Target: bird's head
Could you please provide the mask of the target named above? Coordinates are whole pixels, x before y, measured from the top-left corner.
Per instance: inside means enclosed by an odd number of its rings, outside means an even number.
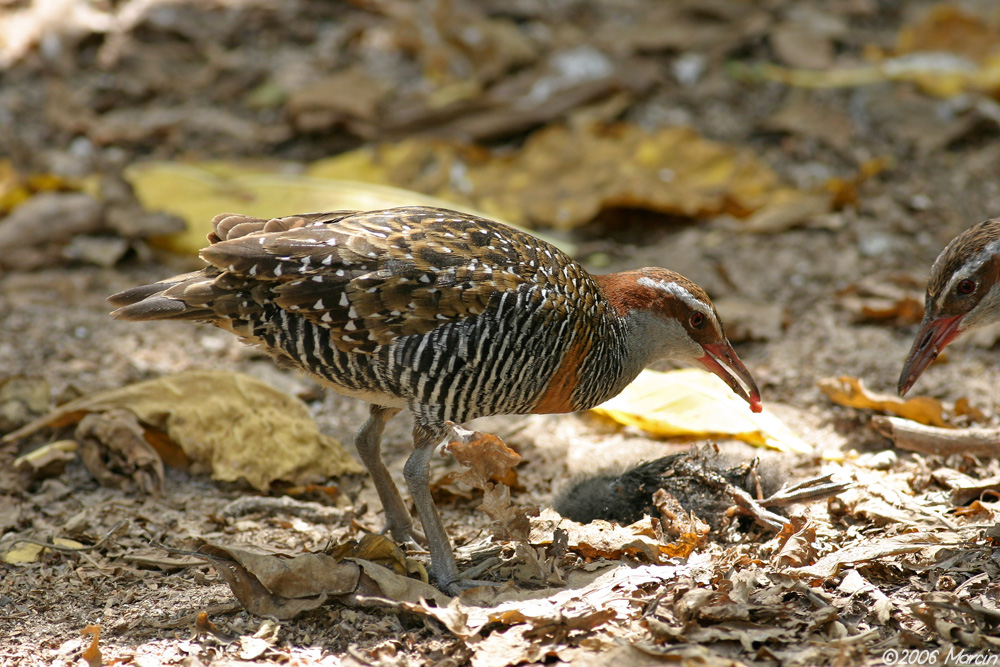
[[[642,338],[637,344],[643,346],[650,360],[667,358],[703,367],[719,377],[757,413],[762,410],[759,390],[752,376],[739,358],[726,336],[721,320],[710,298],[698,285],[677,273],[661,268],[645,268],[604,277],[613,279],[605,290],[615,293],[611,300],[620,313],[626,314],[636,322]]]
[[[904,364],[898,385],[899,394],[904,395],[947,345],[965,332],[1000,320],[1000,217],[974,226],[953,239],[937,258],[931,269],[925,301],[925,313],[916,337]]]

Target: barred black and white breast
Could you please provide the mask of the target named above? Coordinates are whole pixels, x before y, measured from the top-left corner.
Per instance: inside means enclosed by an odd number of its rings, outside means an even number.
[[[114,317],[125,320],[180,319],[208,322],[225,329],[344,393],[386,407],[408,407],[424,418],[459,422],[487,414],[570,411],[594,405],[616,388],[580,381],[591,375],[584,367],[570,377],[559,377],[558,370],[569,354],[575,363],[613,363],[621,327],[599,285],[582,267],[555,247],[528,234],[496,222],[450,210],[412,207],[365,212],[339,211],[266,220],[237,215],[217,215],[202,258],[210,265],[202,270],[122,292],[111,297]]]

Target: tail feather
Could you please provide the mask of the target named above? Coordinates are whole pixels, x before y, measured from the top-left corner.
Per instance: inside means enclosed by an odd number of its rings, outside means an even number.
[[[258,237],[263,240],[265,235],[308,227],[322,227],[354,213],[346,210],[267,219],[237,214],[220,214],[213,219],[213,232],[208,235],[209,244],[200,254],[211,266],[154,283],[131,288],[108,297],[109,303],[117,308],[110,315],[119,320],[192,320],[209,322],[242,336],[247,334],[253,320],[261,315],[262,303],[274,300],[270,284],[260,283],[260,278],[277,277],[264,274],[280,260],[260,251]]]
[[[206,298],[206,292],[210,291],[215,276],[207,275],[204,270],[180,275],[155,283],[139,286],[111,295],[108,300],[116,309],[109,314],[114,318],[128,321],[174,319],[179,320],[212,320],[211,298]],[[190,300],[184,297],[188,293],[197,294],[200,298]]]
[[[206,276],[202,270],[178,275],[150,284],[137,286],[112,295],[107,298],[108,302],[115,307],[126,306],[137,303],[153,295],[161,293],[174,286],[197,279],[202,279]]]
[[[136,303],[120,307],[110,313],[112,318],[129,321],[150,320],[191,320],[208,319],[212,311],[197,308],[193,309],[183,302],[163,296],[159,294],[155,294]]]
[[[137,303],[150,296],[162,292],[165,287],[158,283],[143,285],[131,288],[107,297],[107,301],[113,306],[119,308]]]

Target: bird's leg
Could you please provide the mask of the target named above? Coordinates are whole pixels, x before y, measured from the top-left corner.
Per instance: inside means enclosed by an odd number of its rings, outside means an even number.
[[[421,521],[431,556],[430,573],[439,588],[449,595],[458,595],[462,590],[490,583],[478,581],[464,580],[460,577],[454,557],[450,540],[431,496],[429,480],[429,462],[435,448],[450,431],[444,424],[429,426],[418,424],[414,426],[414,450],[404,466],[404,476]]]
[[[447,589],[460,579],[452,550],[450,540],[445,530],[439,513],[431,497],[429,481],[429,463],[435,447],[443,438],[447,432],[444,427],[435,428],[418,425],[414,425],[414,450],[404,465],[404,477],[420,518],[431,556],[431,564],[430,573],[439,587],[446,592],[452,593]]]
[[[399,491],[381,457],[380,448],[381,437],[387,421],[400,412],[400,408],[389,408],[372,404],[370,411],[370,416],[355,435],[355,445],[360,458],[370,474],[383,507],[387,520],[385,529],[390,532],[395,540],[402,543],[414,541],[412,520]]]

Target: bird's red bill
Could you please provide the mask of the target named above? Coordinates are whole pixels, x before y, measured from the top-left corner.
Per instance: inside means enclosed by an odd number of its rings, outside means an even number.
[[[721,378],[735,393],[748,402],[752,411],[758,413],[763,410],[758,388],[751,374],[741,361],[728,341],[724,341],[719,343],[702,345],[706,354],[697,360],[704,368]]]
[[[961,324],[962,314],[940,318],[923,322],[904,364],[898,385],[898,391],[901,396],[906,394],[922,373],[938,356],[946,346],[962,333]]]

